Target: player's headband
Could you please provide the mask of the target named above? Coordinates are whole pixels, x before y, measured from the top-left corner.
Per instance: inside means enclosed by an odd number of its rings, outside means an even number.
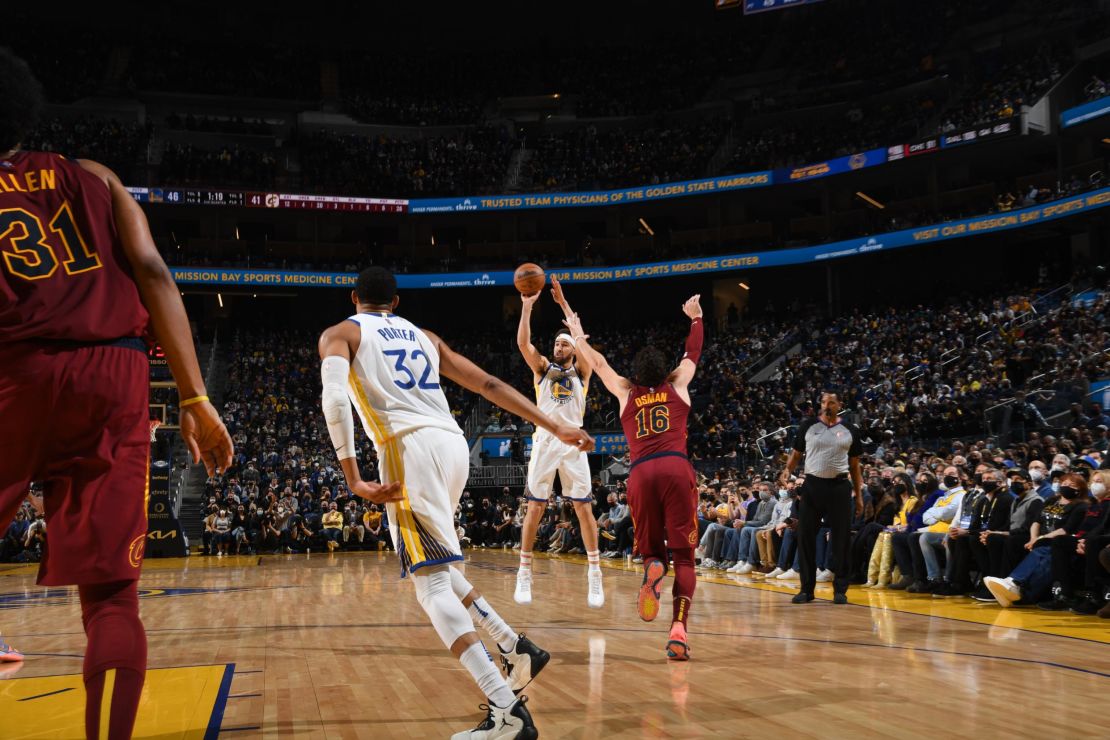
[[[570,334],[563,332],[557,335],[556,340],[563,339],[573,347],[576,346],[576,343]]]

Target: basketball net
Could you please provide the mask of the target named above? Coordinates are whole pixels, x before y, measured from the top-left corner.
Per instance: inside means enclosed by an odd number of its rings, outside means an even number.
[[[158,427],[162,425],[161,420],[157,419],[150,419],[150,442],[152,443],[156,442],[156,431]]]

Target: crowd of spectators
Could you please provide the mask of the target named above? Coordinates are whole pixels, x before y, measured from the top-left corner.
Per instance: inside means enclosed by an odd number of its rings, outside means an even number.
[[[546,135],[527,145],[535,150],[521,177],[521,189],[535,191],[559,191],[615,188],[636,185],[646,185],[705,177],[708,162],[720,145],[725,123],[714,119],[694,123],[662,122],[645,129],[599,129],[592,125],[559,134]]]
[[[218,149],[207,149],[187,144],[167,142],[162,154],[160,176],[165,182],[182,185],[231,185],[265,187],[273,187],[278,173],[278,161],[271,151],[245,148],[237,145],[225,146]]]
[[[232,134],[261,135],[273,135],[273,127],[265,120],[261,118],[244,118],[240,116],[212,116],[172,113],[164,118],[165,127],[172,130],[180,130]]]
[[[70,158],[86,158],[95,160],[115,171],[122,178],[131,178],[139,165],[145,163],[152,131],[150,127],[90,116],[84,116],[74,119],[51,118],[43,120],[28,140],[23,143],[23,149],[55,152]]]
[[[1030,49],[982,54],[978,57],[963,92],[941,115],[937,133],[946,133],[965,128],[983,125],[1019,114],[1023,105],[1033,105],[1061,76],[1071,62],[1072,49],[1045,43],[1030,53]]]
[[[386,197],[489,194],[502,189],[512,144],[500,129],[482,127],[462,130],[449,135],[415,139],[402,139],[385,136],[338,135],[320,131],[303,137],[300,142],[303,188],[311,193],[351,193]]]

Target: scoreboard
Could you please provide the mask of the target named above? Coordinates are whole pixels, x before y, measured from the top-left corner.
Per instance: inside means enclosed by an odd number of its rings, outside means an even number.
[[[181,205],[222,206],[258,208],[353,212],[402,213],[407,212],[408,200],[317,195],[290,194],[250,191],[129,187],[128,191],[139,203],[161,203]]]

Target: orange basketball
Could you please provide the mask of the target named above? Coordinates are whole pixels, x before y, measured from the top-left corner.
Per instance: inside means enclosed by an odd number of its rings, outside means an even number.
[[[534,263],[524,263],[515,270],[513,279],[514,285],[519,292],[525,295],[530,296],[542,290],[546,281],[546,277],[543,268]]]

